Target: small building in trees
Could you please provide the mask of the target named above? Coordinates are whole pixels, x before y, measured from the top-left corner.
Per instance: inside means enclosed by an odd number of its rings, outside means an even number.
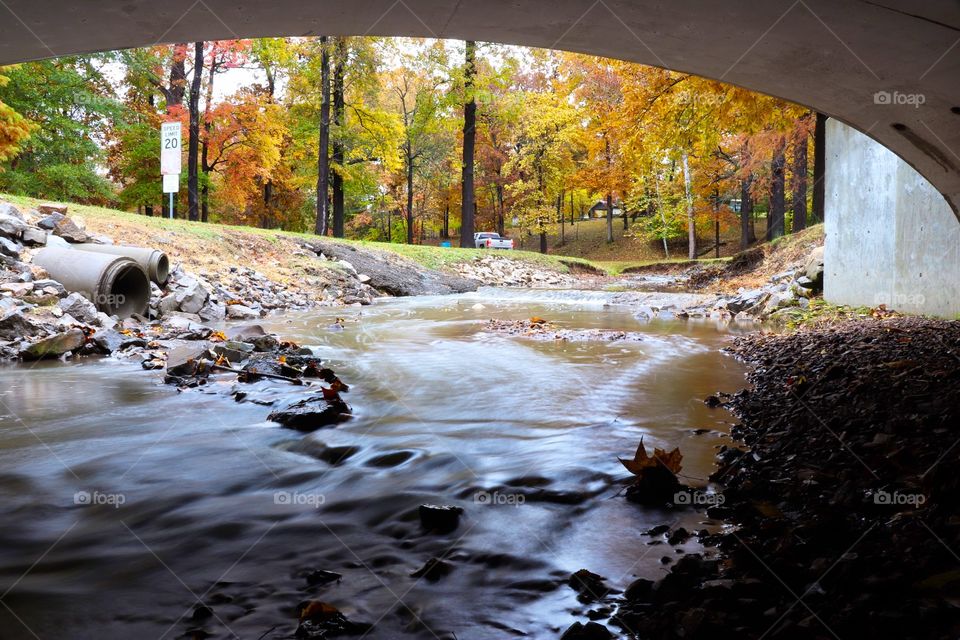
[[[582,215],[582,219],[588,219],[605,218],[607,214],[607,206],[605,200],[600,200]],[[623,213],[623,206],[622,201],[616,200],[613,204],[613,217],[620,217]]]

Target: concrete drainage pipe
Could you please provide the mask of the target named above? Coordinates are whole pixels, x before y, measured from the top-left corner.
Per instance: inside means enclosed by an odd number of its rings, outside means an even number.
[[[169,261],[166,255],[160,250],[130,246],[86,243],[73,245],[72,248],[88,251],[129,257],[137,262],[146,272],[151,280],[161,287],[165,286],[169,275]]]
[[[115,315],[122,319],[135,313],[144,315],[147,311],[151,294],[150,282],[144,269],[132,258],[107,254],[58,248],[43,248],[33,257],[33,263],[45,269],[52,278],[62,284],[68,291],[80,293],[92,301],[99,310],[109,315]]]

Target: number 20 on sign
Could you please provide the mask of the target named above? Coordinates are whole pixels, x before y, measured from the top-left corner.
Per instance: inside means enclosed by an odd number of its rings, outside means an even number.
[[[161,124],[161,173],[165,175],[181,174],[181,123],[177,122],[167,122]]]

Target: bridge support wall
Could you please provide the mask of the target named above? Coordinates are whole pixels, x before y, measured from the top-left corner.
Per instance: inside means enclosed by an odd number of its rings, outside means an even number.
[[[866,136],[832,118],[827,124],[825,226],[826,235],[824,296],[828,301],[837,304],[873,306],[885,303],[890,309],[954,318],[960,315],[960,224],[942,195],[920,174],[892,152]]]

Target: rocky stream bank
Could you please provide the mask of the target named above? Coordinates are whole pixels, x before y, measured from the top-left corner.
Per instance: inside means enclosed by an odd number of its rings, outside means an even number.
[[[635,637],[696,639],[743,638],[949,638],[960,633],[957,596],[960,585],[960,525],[956,466],[960,459],[960,330],[956,323],[916,318],[882,317],[809,331],[738,339],[730,351],[755,367],[749,378],[753,389],[706,400],[712,406],[726,406],[742,419],[732,432],[739,446],[720,448],[718,469],[710,479],[723,489],[706,514],[728,524],[719,534],[697,533],[702,544],[719,552],[719,556],[686,555],[659,581],[637,580],[621,595],[603,595],[607,606],[617,606],[608,623]],[[564,638],[610,638],[608,628],[592,622],[575,624]],[[651,544],[662,544],[678,534],[667,526],[651,529]]]

